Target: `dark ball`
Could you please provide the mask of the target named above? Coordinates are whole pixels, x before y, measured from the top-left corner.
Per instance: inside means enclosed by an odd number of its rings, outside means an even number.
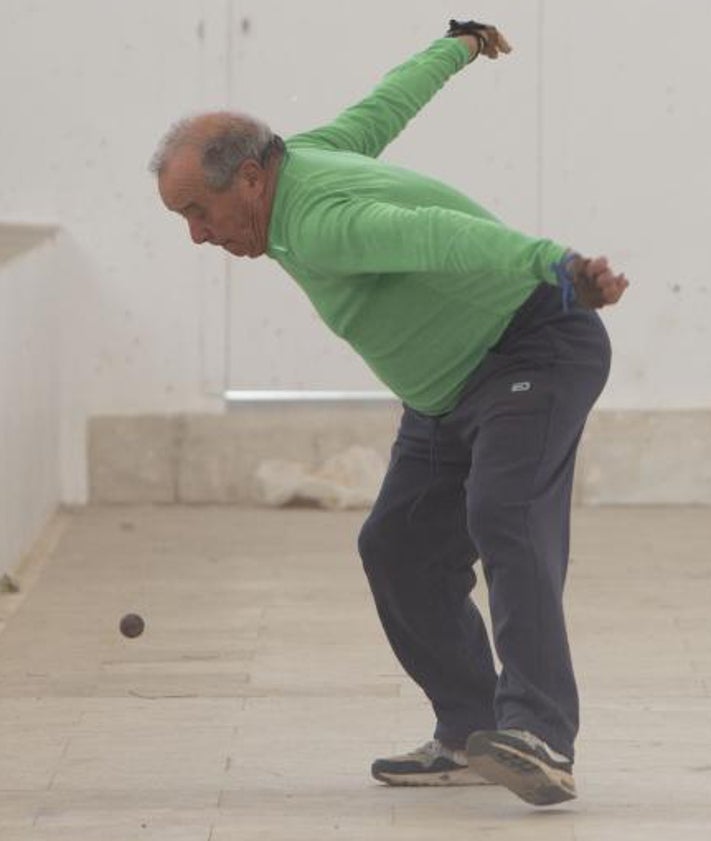
[[[143,632],[145,627],[145,623],[142,617],[137,614],[126,614],[120,621],[119,627],[121,632],[125,637],[132,638],[140,636]]]

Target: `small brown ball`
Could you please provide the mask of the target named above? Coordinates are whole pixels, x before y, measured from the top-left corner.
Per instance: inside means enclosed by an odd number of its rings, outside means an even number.
[[[123,616],[120,621],[119,628],[122,635],[129,638],[134,638],[140,636],[143,632],[145,628],[145,623],[142,617],[137,614],[128,614]]]

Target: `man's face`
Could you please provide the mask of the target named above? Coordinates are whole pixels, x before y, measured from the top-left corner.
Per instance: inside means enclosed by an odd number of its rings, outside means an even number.
[[[228,189],[218,192],[211,189],[205,182],[199,151],[191,146],[185,146],[176,151],[159,176],[158,183],[161,198],[168,209],[181,215],[187,222],[191,239],[197,244],[208,243],[219,246],[236,256],[256,257],[265,252],[258,238],[258,218],[261,211],[260,199],[263,183],[262,172],[255,162],[248,161],[240,167]]]

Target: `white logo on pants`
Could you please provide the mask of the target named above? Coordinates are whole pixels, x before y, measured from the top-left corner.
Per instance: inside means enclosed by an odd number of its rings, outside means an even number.
[[[513,384],[511,388],[511,392],[528,392],[531,388],[531,383],[528,381],[524,381],[522,382],[518,382]]]

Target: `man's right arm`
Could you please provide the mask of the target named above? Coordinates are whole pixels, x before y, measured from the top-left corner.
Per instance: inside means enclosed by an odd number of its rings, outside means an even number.
[[[447,80],[471,61],[477,47],[476,40],[470,36],[438,39],[427,49],[417,54],[387,74],[378,86],[366,98],[345,110],[332,122],[311,131],[292,136],[288,141],[289,145],[309,146],[355,152],[375,158],[397,137],[407,124],[444,85]]]

